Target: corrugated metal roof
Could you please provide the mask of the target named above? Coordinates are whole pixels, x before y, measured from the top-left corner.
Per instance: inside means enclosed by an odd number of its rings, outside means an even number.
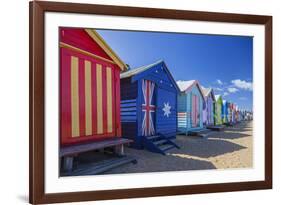
[[[154,63],[137,68],[133,69],[132,69],[120,74],[120,78],[122,79],[124,78],[131,77],[148,69],[154,66],[163,62],[163,60],[159,60]]]

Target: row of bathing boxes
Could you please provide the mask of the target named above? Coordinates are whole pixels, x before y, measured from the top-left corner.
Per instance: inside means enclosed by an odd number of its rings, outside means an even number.
[[[212,88],[204,89],[196,80],[176,82],[170,72],[167,66],[163,60],[135,69],[130,69],[114,52],[95,30],[89,29],[60,28],[60,145],[60,155],[63,159],[65,169],[69,171],[73,169],[73,158],[79,154],[93,150],[100,150],[111,149],[120,156],[125,156],[123,145],[128,144],[136,148],[145,148],[150,151],[164,154],[168,150],[172,148],[179,148],[171,139],[175,138],[177,134],[204,134],[207,128],[220,129],[222,124],[232,124],[242,119],[244,113],[238,110],[236,105],[223,100],[221,96],[215,96]],[[98,166],[97,174],[108,167],[113,168],[112,163],[103,167]],[[119,164],[130,162],[135,159],[119,158]]]

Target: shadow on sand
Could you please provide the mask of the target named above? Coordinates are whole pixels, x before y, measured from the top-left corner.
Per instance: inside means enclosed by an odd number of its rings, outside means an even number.
[[[253,129],[246,127],[237,127],[239,128],[234,127],[230,127],[230,128],[225,129],[228,130],[232,131],[245,132],[250,131]]]
[[[202,160],[187,158],[187,156],[183,154],[184,155],[176,155],[170,154],[165,156],[161,155],[158,154],[159,160],[157,163],[149,161],[145,159],[138,159],[138,163],[134,165],[132,164],[128,164],[106,172],[103,174],[118,174],[139,173],[156,172],[177,171],[198,170],[203,170],[216,169],[216,167],[210,162]]]
[[[181,143],[181,149],[175,151],[174,153],[181,154],[186,154],[192,156],[204,158],[213,157],[236,151],[247,148],[245,147],[225,140],[213,139],[198,139],[198,138],[195,140],[186,140],[186,143]]]
[[[218,139],[237,139],[251,136],[252,135],[241,133],[240,133],[233,131],[229,131],[229,130],[226,132],[222,133],[218,132],[212,133],[207,137],[207,139],[210,138],[215,139],[213,138]]]

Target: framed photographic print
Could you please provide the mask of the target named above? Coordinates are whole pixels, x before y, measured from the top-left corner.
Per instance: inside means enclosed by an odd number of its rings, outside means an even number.
[[[249,190],[272,188],[272,16],[267,16],[161,9],[34,1],[30,5],[30,203],[51,203],[189,194]]]

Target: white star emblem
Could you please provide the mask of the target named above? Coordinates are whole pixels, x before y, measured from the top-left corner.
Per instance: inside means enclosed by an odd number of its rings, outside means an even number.
[[[169,116],[170,113],[171,115],[171,110],[170,112],[171,106],[170,107],[169,102],[165,103],[164,104],[164,108],[162,109],[164,112],[164,116],[170,117]]]

